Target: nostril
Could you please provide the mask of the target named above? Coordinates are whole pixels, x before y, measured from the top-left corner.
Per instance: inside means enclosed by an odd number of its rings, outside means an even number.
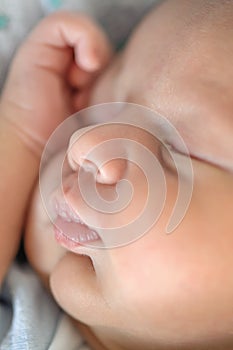
[[[107,142],[110,141],[104,137],[102,133],[98,129],[98,133],[89,129],[88,134],[80,135],[80,130],[71,136],[68,152],[67,151],[68,162],[73,171],[78,172],[81,168],[86,172],[91,173],[94,177],[96,182],[100,184],[112,185],[116,184],[125,177],[125,173],[128,165],[127,156],[124,146],[120,147],[118,140],[117,147],[115,140],[110,139],[111,143]]]
[[[112,160],[106,163],[101,166],[99,166],[94,162],[83,157],[79,157],[79,161],[78,165],[75,161],[76,166],[72,166],[73,170],[78,171],[78,168],[82,168],[85,172],[93,173],[92,174],[95,178],[95,180],[97,183],[109,185],[114,185],[124,177],[125,170],[127,165],[127,162],[123,159],[118,159]]]
[[[80,167],[86,172],[92,173],[94,176],[98,176],[99,171],[97,165],[93,162],[89,160],[84,158],[85,157],[80,157],[78,162],[76,162],[72,156],[68,159],[70,166],[74,171],[78,171]]]
[[[94,175],[97,175],[99,171],[96,164],[93,162],[87,159],[85,159],[81,157],[80,158],[80,165],[86,172],[90,172]]]
[[[115,185],[116,183],[124,178],[125,173],[127,165],[127,164],[126,160],[122,159],[115,159],[106,163],[100,168],[99,169],[97,175],[97,182],[99,183],[111,185]]]

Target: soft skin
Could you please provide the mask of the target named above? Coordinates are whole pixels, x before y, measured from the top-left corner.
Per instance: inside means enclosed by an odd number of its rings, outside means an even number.
[[[0,190],[1,194],[0,201],[0,243],[1,247],[0,262],[0,285],[12,260],[17,252],[31,190],[37,177],[41,153],[49,136],[57,125],[72,113],[86,106],[88,96],[91,86],[99,73],[107,64],[111,55],[111,48],[105,35],[99,27],[90,19],[82,15],[63,12],[59,12],[44,19],[35,29],[20,48],[13,61],[0,100],[0,137],[1,141],[0,156],[1,178]]]
[[[145,236],[131,244],[117,249],[103,250],[80,247],[68,250],[59,246],[53,237],[53,229],[43,209],[38,192],[36,190],[29,219],[26,237],[26,249],[30,261],[46,283],[50,284],[52,293],[60,306],[75,319],[87,325],[83,330],[93,349],[146,349],[212,349],[232,349],[233,343],[233,280],[232,271],[233,221],[232,214],[233,178],[232,174],[233,124],[232,113],[233,109],[232,64],[233,54],[232,37],[233,27],[232,23],[233,7],[229,1],[196,1],[174,0],[165,2],[146,17],[134,33],[126,48],[109,67],[96,84],[90,100],[90,104],[114,101],[124,101],[142,104],[165,115],[177,128],[184,138],[191,154],[194,172],[194,186],[192,200],[185,218],[172,235],[165,235],[165,226],[171,212],[177,192],[177,179],[175,174],[164,169],[168,184],[168,197],[165,209],[157,224]],[[98,185],[103,187],[116,182],[116,174],[123,174],[118,162],[113,162]],[[103,135],[89,133],[87,143],[101,142]],[[129,167],[126,176],[136,182],[141,176]],[[74,152],[69,159],[70,164],[80,164],[79,154]],[[72,196],[72,186],[68,188],[66,196],[73,206],[78,205]],[[140,186],[135,204],[144,198],[144,188]],[[112,131],[112,137],[120,133],[116,126]],[[151,143],[145,134],[139,141]]]

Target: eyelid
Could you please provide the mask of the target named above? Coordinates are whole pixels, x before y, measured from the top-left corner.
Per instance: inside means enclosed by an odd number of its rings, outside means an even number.
[[[172,160],[167,158],[172,156],[169,157],[168,153],[168,151],[170,155],[170,153],[168,149],[169,147],[169,145],[160,144],[159,149],[158,147],[159,153],[158,151],[159,160],[161,164],[164,169],[169,171],[170,173],[174,174],[176,173],[176,169],[174,167],[174,163],[172,167],[172,164],[171,166]]]
[[[180,152],[173,146],[169,144],[161,144],[159,148],[159,157],[162,164],[168,171],[174,175],[177,175],[177,169],[173,155],[175,155],[175,157],[176,159],[180,157],[185,157],[189,156],[185,154]]]

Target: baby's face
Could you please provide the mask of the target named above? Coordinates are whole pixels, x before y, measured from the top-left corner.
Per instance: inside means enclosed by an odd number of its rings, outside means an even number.
[[[124,51],[110,66],[96,84],[91,99],[91,104],[116,101],[132,102],[146,106],[166,116],[182,135],[190,152],[194,174],[194,185],[191,203],[183,220],[171,235],[165,235],[165,227],[170,216],[177,193],[177,172],[165,169],[168,195],[164,211],[156,224],[144,236],[132,243],[119,248],[102,250],[79,246],[75,247],[55,240],[53,227],[46,215],[37,192],[32,207],[26,238],[27,253],[32,264],[45,280],[50,279],[52,292],[60,305],[72,316],[88,325],[104,344],[111,349],[194,349],[232,349],[233,313],[233,218],[232,214],[233,204],[233,136],[233,73],[232,62],[233,58],[232,25],[229,13],[233,14],[233,6],[229,5],[231,12],[219,5],[216,10],[211,6],[199,11],[200,1],[190,1],[168,1],[149,15],[138,28]],[[141,172],[137,168],[122,161],[111,162],[98,182],[99,190],[113,186],[124,176],[135,184],[136,192],[133,208],[139,208],[145,200],[145,188]],[[104,132],[89,132],[84,142],[77,145],[77,149],[91,147],[107,138],[113,138],[125,133],[129,136],[131,130],[111,126]],[[71,185],[66,185],[66,199],[78,212],[83,203],[74,194]],[[142,132],[133,134],[132,138],[151,149],[155,149],[149,134]],[[120,213],[117,221],[131,219],[134,211]],[[78,150],[69,160],[72,167],[80,162]]]

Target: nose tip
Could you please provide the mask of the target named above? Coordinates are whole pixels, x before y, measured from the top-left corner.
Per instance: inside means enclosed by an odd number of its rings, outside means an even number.
[[[73,134],[71,138],[68,153],[68,160],[69,164],[74,171],[77,171],[79,167],[82,167],[85,171],[93,173],[97,182],[101,184],[111,185],[115,184],[123,178],[127,167],[127,160],[122,158],[123,151],[114,147],[114,149],[106,143],[106,145],[103,143],[112,139],[98,131],[90,130],[90,131],[80,136],[80,131]],[[96,148],[97,151],[94,157],[92,155],[92,150]],[[98,145],[101,145],[100,149],[98,152]]]
[[[99,183],[106,184],[110,185],[115,184],[123,178],[124,176],[126,165],[126,161],[123,159],[118,159],[112,160],[106,163],[106,164],[99,168],[98,167],[94,162],[84,158],[80,165],[82,166],[85,171],[87,171],[92,172],[95,176],[96,174],[96,181]]]

